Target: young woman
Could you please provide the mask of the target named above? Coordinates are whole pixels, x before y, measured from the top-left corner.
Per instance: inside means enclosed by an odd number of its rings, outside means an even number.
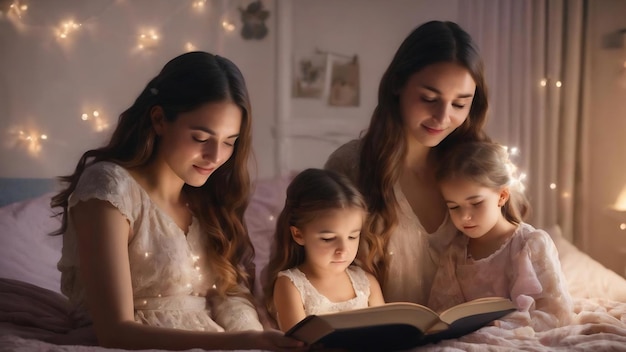
[[[73,174],[62,178],[68,187],[52,199],[52,206],[61,208],[62,226],[57,233],[64,236],[63,252],[58,267],[62,274],[62,291],[67,295],[86,325],[93,323],[98,342],[102,346],[129,349],[251,349],[292,350],[302,344],[286,337],[279,331],[263,331],[254,306],[250,300],[250,271],[254,253],[243,219],[248,200],[250,185],[247,165],[251,142],[251,110],[245,82],[238,68],[228,59],[203,52],[190,52],[172,59],[147,85],[131,107],[121,114],[118,124],[107,146],[83,153]]]
[[[361,236],[368,236],[361,231],[367,212],[363,197],[346,177],[331,171],[318,169],[307,169],[296,176],[288,187],[285,205],[277,221],[273,251],[267,271],[268,279],[265,288],[269,311],[274,313],[280,329],[286,331],[308,315],[330,313],[371,306],[380,305],[384,303],[380,287],[374,276],[353,264],[358,250]]]
[[[431,21],[416,28],[402,43],[380,82],[378,101],[367,130],[359,140],[352,141],[341,147],[330,156],[325,167],[346,174],[358,185],[368,204],[370,215],[364,229],[377,235],[366,241],[365,250],[359,253],[364,267],[375,273],[381,284],[386,301],[409,301],[426,305],[440,253],[448,246],[456,231],[447,214],[445,204],[437,186],[434,174],[434,165],[440,151],[462,141],[487,139],[482,130],[485,121],[487,108],[487,95],[482,62],[472,38],[456,24],[451,22]]]
[[[550,236],[544,231],[523,222],[529,206],[523,192],[523,187],[508,156],[507,150],[500,144],[485,142],[460,143],[441,159],[436,175],[452,221],[461,234],[457,236],[442,257],[430,294],[429,307],[439,311],[470,300],[491,296],[506,297],[513,300],[521,314],[513,315],[504,319],[515,326],[532,326],[536,332],[569,324],[572,311],[572,303],[561,268],[557,250]]]

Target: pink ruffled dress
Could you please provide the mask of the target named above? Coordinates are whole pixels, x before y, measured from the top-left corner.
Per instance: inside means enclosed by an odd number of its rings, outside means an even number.
[[[505,317],[498,325],[513,328],[530,325],[535,331],[543,331],[556,327],[567,325],[571,320],[573,312],[572,302],[560,264],[557,250],[551,238],[545,231],[536,229],[531,225],[522,223],[511,237],[496,252],[485,258],[475,260],[468,256],[467,245],[470,238],[461,234],[454,238],[452,243],[443,256],[433,282],[428,306],[437,311],[441,311],[458,304],[479,298],[494,296],[511,298],[518,308],[518,312]]]

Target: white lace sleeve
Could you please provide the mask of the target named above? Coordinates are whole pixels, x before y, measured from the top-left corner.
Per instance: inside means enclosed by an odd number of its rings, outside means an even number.
[[[263,330],[263,327],[259,319],[256,308],[248,299],[241,297],[233,296],[224,298],[217,295],[213,295],[209,297],[209,302],[215,321],[227,331]]]
[[[122,212],[123,215],[132,222],[135,217],[132,211],[137,207],[134,200],[138,199],[136,186],[133,187],[134,181],[125,169],[118,165],[110,162],[98,162],[87,167],[82,174],[77,184],[76,188],[69,199],[69,207],[74,207],[78,202],[93,199],[97,199],[107,201]]]

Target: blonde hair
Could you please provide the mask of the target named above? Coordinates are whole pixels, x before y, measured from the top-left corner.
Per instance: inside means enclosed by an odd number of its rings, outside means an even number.
[[[524,193],[524,187],[517,172],[517,168],[510,160],[507,148],[498,143],[484,141],[482,142],[471,142],[461,143],[446,151],[438,162],[438,166],[435,174],[436,179],[440,182],[458,179],[466,179],[491,189],[498,190],[505,186],[509,188],[509,199],[501,208],[502,213],[506,220],[513,224],[518,224],[526,219],[530,211],[530,205]]]

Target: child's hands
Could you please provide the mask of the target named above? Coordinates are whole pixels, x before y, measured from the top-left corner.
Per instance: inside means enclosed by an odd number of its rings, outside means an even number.
[[[282,331],[273,329],[261,331],[250,331],[245,333],[248,335],[243,338],[250,342],[250,349],[257,349],[283,352],[291,352],[306,351],[310,348],[303,342],[290,337],[286,337]]]

